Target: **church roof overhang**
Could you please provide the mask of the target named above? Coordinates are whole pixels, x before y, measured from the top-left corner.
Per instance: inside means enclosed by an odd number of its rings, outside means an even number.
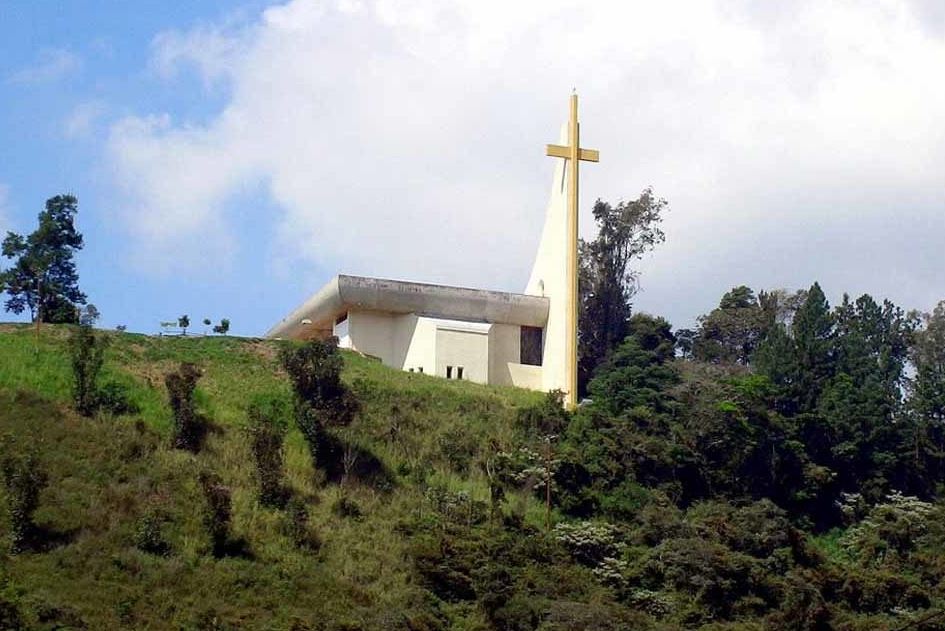
[[[303,339],[330,333],[337,318],[352,309],[425,316],[468,321],[544,327],[548,319],[549,301],[546,297],[496,291],[355,276],[339,275],[332,279],[320,290],[271,329],[266,336],[270,338]]]

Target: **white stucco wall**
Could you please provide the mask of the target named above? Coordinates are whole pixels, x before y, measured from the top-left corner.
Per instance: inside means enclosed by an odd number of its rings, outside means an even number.
[[[520,360],[520,327],[516,325],[494,324],[490,331],[489,347],[490,352],[489,383],[501,385],[513,385],[512,376],[508,364],[518,364]]]
[[[479,383],[489,383],[489,331],[464,330],[453,328],[438,326],[436,333],[436,375],[444,378],[447,374],[447,367],[452,365],[452,378],[459,378],[458,368],[462,366],[463,372],[462,379]]]
[[[393,350],[394,328],[394,319],[391,314],[371,311],[352,311],[348,315],[348,332],[351,342],[350,348],[367,355],[379,358],[385,365],[395,366],[395,356]]]
[[[332,332],[333,335],[338,338],[338,346],[341,348],[345,348],[349,349],[352,348],[352,342],[350,336],[348,319],[346,318],[344,321],[334,324]]]
[[[436,325],[434,319],[408,314],[397,318],[397,331],[396,342],[398,350],[403,353],[403,359],[399,367],[405,370],[421,371],[427,374],[436,374]]]
[[[339,344],[370,356],[378,357],[385,365],[416,372],[445,377],[447,366],[454,366],[452,378],[457,378],[457,368],[462,365],[464,380],[540,390],[544,388],[542,366],[527,366],[520,364],[520,327],[516,325],[479,323],[450,320],[415,315],[351,310],[346,321],[335,326],[334,333],[339,336]]]

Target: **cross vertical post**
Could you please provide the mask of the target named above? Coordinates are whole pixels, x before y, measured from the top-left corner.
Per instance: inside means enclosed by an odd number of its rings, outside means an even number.
[[[570,117],[568,131],[568,146],[547,145],[547,155],[565,159],[569,170],[568,187],[567,251],[568,301],[567,318],[566,369],[568,381],[565,403],[570,410],[577,406],[578,325],[578,216],[579,194],[579,161],[599,162],[599,151],[580,148],[580,131],[578,117],[578,96],[573,92],[570,99]]]

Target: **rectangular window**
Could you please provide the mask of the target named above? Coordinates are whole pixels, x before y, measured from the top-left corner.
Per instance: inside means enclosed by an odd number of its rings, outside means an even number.
[[[463,379],[463,375],[464,369],[462,366],[458,366],[460,367],[457,367],[457,379],[461,380]]]
[[[453,366],[448,365],[447,367],[446,365],[446,378],[448,379],[452,378],[452,374]]]
[[[520,364],[542,366],[542,361],[543,329],[540,327],[522,326],[520,330]]]

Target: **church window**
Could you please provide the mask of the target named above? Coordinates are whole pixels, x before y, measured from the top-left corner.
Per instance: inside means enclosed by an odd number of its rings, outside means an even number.
[[[458,365],[457,370],[457,379],[462,380],[463,378],[464,367]]]
[[[446,367],[446,378],[451,380],[452,376],[453,366],[449,365],[447,366]]]
[[[543,329],[539,327],[522,326],[520,333],[520,364],[542,366],[542,361]]]

